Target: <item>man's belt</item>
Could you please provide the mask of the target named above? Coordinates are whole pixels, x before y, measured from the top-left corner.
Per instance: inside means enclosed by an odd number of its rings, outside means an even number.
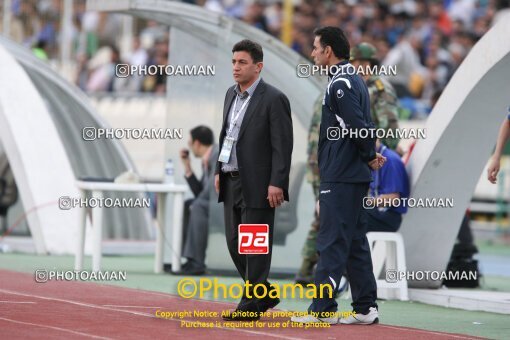
[[[224,172],[224,174],[230,177],[236,178],[234,177],[239,177],[240,175],[239,171],[233,171],[229,172]]]

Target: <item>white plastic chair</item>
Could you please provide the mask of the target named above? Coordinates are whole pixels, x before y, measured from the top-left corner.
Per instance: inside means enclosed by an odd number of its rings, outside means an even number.
[[[407,278],[405,274],[407,269],[406,264],[404,242],[401,234],[394,232],[368,232],[367,237],[370,247],[374,274],[378,289],[378,297],[385,299],[398,299],[404,302],[408,300],[408,293]],[[386,271],[383,279],[380,279],[381,273],[385,266]]]

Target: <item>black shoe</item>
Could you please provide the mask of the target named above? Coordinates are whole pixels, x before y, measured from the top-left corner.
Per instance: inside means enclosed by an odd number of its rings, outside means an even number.
[[[172,264],[168,264],[167,263],[163,264],[163,271],[167,273],[171,273],[172,269]]]
[[[262,312],[266,312],[269,309],[273,308],[279,304],[280,303],[280,299],[279,298],[275,298],[265,297],[265,298],[258,301],[257,303],[259,312],[264,313]]]
[[[295,280],[295,284],[298,285],[300,285],[306,288],[308,284],[313,284],[314,282],[314,278],[312,277],[302,277],[296,276]]]
[[[172,264],[166,264],[166,262],[163,266],[164,273],[165,272],[171,274],[172,274]],[[188,261],[183,265],[181,265],[181,270],[186,269],[190,267],[191,263],[192,262]]]
[[[244,296],[242,296],[242,297],[236,308],[236,310],[242,310],[246,309],[247,304],[251,303],[251,300]]]
[[[204,275],[205,273],[205,266],[196,264],[196,263],[192,261],[188,261],[184,266],[182,266],[181,270],[177,271],[170,272],[174,275],[184,275],[197,276]]]
[[[258,311],[248,310],[244,310],[236,309],[232,311],[229,311],[228,315],[224,315],[223,314],[222,319],[226,321],[255,321],[260,319],[260,314]]]

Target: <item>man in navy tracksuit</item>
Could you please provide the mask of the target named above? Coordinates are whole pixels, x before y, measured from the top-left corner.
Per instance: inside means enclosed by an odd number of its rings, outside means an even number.
[[[370,117],[370,104],[368,90],[362,78],[354,73],[348,62],[350,46],[341,29],[333,27],[325,27],[316,30],[312,55],[316,64],[329,67],[330,77],[323,101],[318,154],[320,174],[320,226],[317,238],[317,248],[319,256],[315,277],[315,283],[318,293],[320,285],[329,285],[334,292],[338,287],[342,275],[346,270],[350,281],[355,315],[340,319],[340,323],[353,324],[370,324],[378,322],[377,299],[377,289],[373,272],[369,245],[366,237],[367,227],[367,218],[363,205],[371,180],[371,169],[379,169],[386,159],[375,151],[375,138],[360,138],[353,134],[341,134],[340,131],[359,132],[363,129],[369,129],[374,127]],[[332,324],[339,322],[338,317],[326,312],[337,312],[337,301],[326,290],[323,298],[314,298],[308,310],[310,315],[291,318],[297,322],[326,322]]]

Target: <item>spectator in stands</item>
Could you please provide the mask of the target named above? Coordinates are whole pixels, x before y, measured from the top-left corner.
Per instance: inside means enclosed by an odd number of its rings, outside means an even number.
[[[11,11],[10,24],[8,28],[9,32],[8,36],[12,40],[18,43],[23,43],[24,33],[23,23],[17,15],[14,15],[14,11]],[[0,2],[0,13],[3,13],[0,16],[0,33],[6,36],[6,32],[3,32],[4,24],[3,20],[4,18],[4,4],[8,2]],[[5,10],[11,10],[10,8]]]
[[[500,160],[505,146],[510,137],[510,107],[507,117],[505,117],[500,127],[497,139],[496,147],[494,153],[491,158],[488,168],[488,179],[491,183],[496,184],[497,180],[497,176],[499,172],[500,168]]]
[[[416,77],[423,78],[426,72],[426,70],[420,62],[420,56],[418,52],[421,47],[421,42],[417,34],[402,34],[399,39],[399,42],[389,52],[381,64],[391,66],[396,65],[398,71],[396,76],[390,78],[390,80],[396,91],[398,97],[406,96],[410,96],[411,92],[409,86],[412,77]]]
[[[48,55],[46,49],[47,49],[47,45],[45,41],[44,40],[40,40],[33,46],[32,51],[37,58],[47,61],[48,59]]]
[[[37,37],[41,29],[41,25],[40,16],[37,10],[35,2],[21,1],[20,6],[18,18],[23,24],[23,31],[24,37],[23,41],[25,45],[30,46],[34,44],[37,40]]]
[[[149,56],[147,51],[142,45],[141,39],[138,37],[133,38],[133,51],[128,58],[128,62],[130,65],[143,66],[147,65],[148,60]],[[126,90],[130,92],[140,92],[142,89],[143,79],[143,75],[139,74],[133,74],[127,79],[129,84],[126,84]]]
[[[120,55],[118,49],[112,45],[110,46],[101,48],[101,51],[90,61],[89,66],[92,72],[87,84],[87,90],[93,92],[97,91],[112,92],[117,87],[116,82],[117,79],[123,79],[115,77],[116,65],[120,63]]]
[[[169,63],[168,56],[169,51],[168,46],[168,36],[164,36],[164,37],[156,41],[153,46],[149,51],[147,65],[165,65]],[[157,74],[145,76],[142,86],[143,91],[146,92],[165,93],[166,89],[167,76],[165,74],[158,72]],[[150,41],[146,39],[146,43],[149,43]]]
[[[153,20],[149,20],[146,25],[146,28],[143,29],[140,34],[140,39],[143,41],[147,41],[147,44],[152,45],[158,41],[162,41],[167,38],[168,30],[164,25],[161,25],[157,22]]]
[[[425,117],[430,95],[435,89],[442,90],[475,42],[509,10],[510,0],[476,1],[471,0],[431,1],[374,1],[364,0],[335,2],[315,0],[302,0],[294,5],[293,26],[291,47],[306,58],[310,56],[313,37],[312,29],[319,25],[339,27],[349,34],[351,46],[363,41],[371,43],[380,51],[378,57],[390,58],[382,63],[394,64],[399,62],[395,86],[401,104],[410,110],[411,117]],[[10,37],[30,48],[41,38],[48,43],[48,59],[58,58],[60,45],[55,44],[62,35],[60,23],[63,8],[52,1],[19,0],[12,3],[11,33]],[[85,0],[73,1],[73,60],[92,60],[101,48],[118,41],[122,25],[116,13],[86,11]],[[281,36],[283,15],[282,2],[254,1],[251,5],[242,0],[186,0],[200,6],[244,21],[277,37]],[[162,41],[168,48],[168,27],[153,20],[134,19],[135,36],[139,37],[148,52],[150,61],[163,58],[164,54],[154,53],[158,48],[150,48]],[[160,92],[165,90],[165,79],[146,79],[149,83],[142,86],[142,91]],[[438,61],[440,74],[446,66],[448,70],[445,80],[436,83],[436,76],[426,72],[426,66],[434,65]],[[74,76],[82,84],[88,81],[83,77],[89,74],[82,68],[76,67],[81,76]],[[133,91],[131,85],[118,90]]]
[[[447,81],[447,77],[449,73],[449,68],[447,64],[443,62],[440,62],[436,54],[432,54],[427,57],[426,62],[425,80],[424,85],[423,92],[421,98],[429,104],[434,93],[442,89],[446,86]]]
[[[267,19],[264,13],[264,5],[259,1],[257,1],[248,6],[247,10],[243,18],[244,21],[266,32],[270,31],[269,30],[267,20]]]

